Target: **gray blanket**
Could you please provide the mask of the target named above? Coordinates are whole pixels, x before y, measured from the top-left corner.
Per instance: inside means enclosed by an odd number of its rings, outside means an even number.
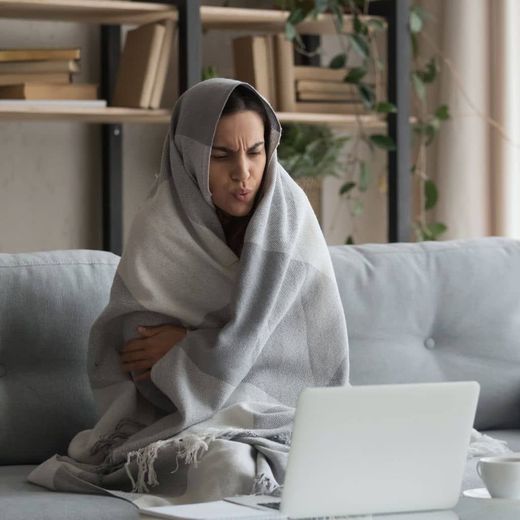
[[[269,103],[259,96],[267,112],[271,127],[262,197],[248,225],[240,259],[228,246],[209,191],[208,170],[213,134],[228,96],[241,82],[220,78],[201,82],[182,95],[175,106],[163,151],[160,174],[135,218],[113,284],[108,305],[92,327],[89,343],[88,371],[101,418],[92,429],[78,433],[69,445],[68,456],[56,455],[34,470],[29,480],[52,489],[94,493],[112,492],[139,501],[139,493],[149,493],[175,503],[203,501],[252,492],[274,492],[283,481],[295,404],[300,391],[307,386],[345,385],[348,380],[348,341],[344,315],[326,243],[307,198],[276,159],[281,126]],[[154,325],[175,323],[188,329],[187,336],[154,365],[150,381],[137,382],[122,372],[118,350],[135,335],[136,325]]]

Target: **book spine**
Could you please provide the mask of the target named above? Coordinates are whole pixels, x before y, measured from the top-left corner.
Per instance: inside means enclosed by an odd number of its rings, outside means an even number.
[[[357,115],[367,114],[366,108],[364,106],[361,102],[357,103],[329,102],[330,103],[316,102],[296,102],[294,111],[298,113],[315,113],[334,114]]]
[[[337,93],[323,92],[323,93],[311,91],[312,92],[305,91],[297,93],[297,99],[300,101],[321,101],[325,102],[329,101],[352,102],[359,102],[360,100],[359,95],[352,95],[350,96],[343,93]]]
[[[275,111],[278,110],[278,98],[276,76],[276,56],[274,36],[272,35],[265,35],[267,49],[268,67],[269,90],[270,94],[269,97],[269,101],[272,107]]]
[[[264,36],[247,36],[245,37],[237,38],[233,40],[233,50],[234,58],[235,78],[248,83],[254,87],[262,96],[271,102],[272,97],[271,86],[271,82],[269,70],[269,54],[267,40]]]
[[[160,55],[154,84],[152,90],[149,107],[153,109],[157,109],[160,107],[166,81],[167,74],[170,62],[173,40],[175,29],[175,25],[173,21],[167,21],[165,24],[165,32],[163,44]]]
[[[80,51],[79,47],[74,49],[14,49],[0,50],[0,62],[40,61],[45,60],[51,61],[56,60],[60,61],[67,60],[80,60]]]
[[[299,65],[294,67],[294,72],[295,80],[314,80],[335,81],[342,82],[348,71],[341,69],[331,69],[326,67],[306,66]]]
[[[9,85],[32,82],[41,82],[62,84],[66,84],[70,83],[70,73],[42,74],[36,74],[0,74],[0,85]]]
[[[320,81],[296,80],[297,92],[316,92],[321,93],[342,94],[350,97],[354,97],[358,96],[358,91],[356,86],[348,83],[331,81]]]
[[[278,110],[286,112],[293,112],[295,109],[295,84],[294,61],[294,55],[293,44],[285,38],[285,34],[275,34],[276,50],[276,69],[278,101]]]

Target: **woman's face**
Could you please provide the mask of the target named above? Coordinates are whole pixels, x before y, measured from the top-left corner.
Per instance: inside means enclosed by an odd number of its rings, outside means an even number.
[[[248,215],[252,210],[256,195],[260,187],[266,163],[266,154],[264,138],[264,124],[260,115],[252,111],[242,111],[230,115],[226,115],[221,117],[217,126],[212,147],[209,170],[209,185],[213,202],[216,206],[229,215],[238,217]]]

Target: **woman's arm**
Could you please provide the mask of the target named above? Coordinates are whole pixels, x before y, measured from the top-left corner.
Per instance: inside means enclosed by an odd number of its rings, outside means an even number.
[[[140,337],[132,339],[126,343],[120,352],[120,356],[123,372],[142,372],[133,379],[139,381],[150,379],[151,369],[155,363],[165,355],[172,348],[186,336],[187,330],[184,328],[170,324],[165,324],[157,326],[141,326],[137,327],[137,331]]]

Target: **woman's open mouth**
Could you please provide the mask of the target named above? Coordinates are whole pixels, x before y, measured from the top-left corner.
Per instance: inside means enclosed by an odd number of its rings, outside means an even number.
[[[237,200],[241,202],[245,202],[249,200],[251,196],[252,192],[252,190],[239,190],[241,191],[233,192],[232,194]]]

